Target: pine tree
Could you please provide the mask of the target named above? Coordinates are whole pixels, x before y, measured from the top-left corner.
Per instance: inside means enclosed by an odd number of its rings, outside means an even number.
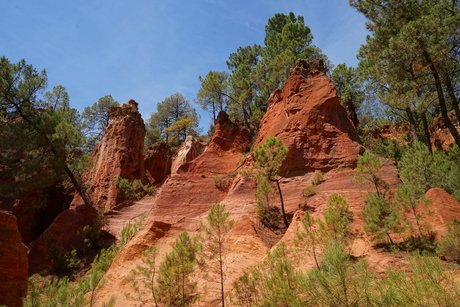
[[[203,245],[203,249],[207,257],[212,261],[217,262],[218,267],[217,271],[220,276],[221,303],[223,307],[225,306],[224,279],[225,275],[224,270],[225,254],[224,256],[226,235],[234,225],[234,220],[228,220],[230,212],[225,212],[225,204],[217,203],[211,206],[210,211],[207,217],[207,225],[200,221],[200,229],[205,232],[205,237]]]

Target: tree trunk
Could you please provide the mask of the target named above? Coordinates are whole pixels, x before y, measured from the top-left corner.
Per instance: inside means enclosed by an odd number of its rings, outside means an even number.
[[[279,182],[279,179],[273,180],[271,178],[271,180],[276,182],[280,197],[281,206],[283,218],[284,223],[286,227],[286,229],[288,228],[289,224],[287,220],[286,214],[285,211],[283,198]]]
[[[411,109],[410,108],[406,108],[405,111],[408,117],[408,118],[410,125],[410,129],[411,137],[412,141],[418,141],[417,130],[415,120]]]
[[[457,122],[460,126],[460,112],[458,100],[455,94],[455,92],[452,84],[451,79],[448,73],[446,71],[445,76],[445,82],[447,89],[449,95],[452,101],[452,105],[454,110],[457,118]]]
[[[425,141],[426,145],[427,146],[430,153],[432,154],[431,139],[430,137],[428,125],[426,116],[426,112],[424,112],[421,114],[423,125],[425,137]]]
[[[439,103],[441,109],[441,113],[444,123],[449,130],[455,141],[460,148],[460,135],[456,129],[452,122],[449,118],[443,91],[441,81],[438,72],[427,51],[425,49],[422,54],[430,67],[431,72],[432,72],[436,87]]]

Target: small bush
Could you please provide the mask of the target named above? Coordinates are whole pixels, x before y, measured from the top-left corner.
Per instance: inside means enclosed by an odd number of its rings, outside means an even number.
[[[323,174],[319,172],[320,173],[315,173],[315,174],[312,180],[311,179],[311,184],[314,186],[316,186],[322,183],[324,180]]]
[[[141,198],[155,190],[155,187],[149,184],[143,185],[141,181],[136,179],[130,182],[129,180],[118,176],[115,183],[117,190],[123,200],[131,200],[136,201],[141,199]]]
[[[146,214],[142,214],[131,222],[131,221],[127,222],[127,223],[123,228],[120,233],[120,238],[121,236],[119,248],[121,249],[124,245],[126,245],[129,240],[144,227],[142,223],[145,218],[146,218]]]
[[[302,196],[307,199],[317,194],[317,192],[314,186],[310,185],[307,185],[302,192]]]
[[[439,243],[438,248],[438,252],[449,260],[455,261],[456,263],[460,264],[460,222],[456,221],[450,221],[447,225],[447,234]]]
[[[226,192],[230,189],[231,183],[232,185],[233,180],[237,174],[237,172],[231,172],[233,173],[222,175],[218,175],[213,177],[213,180],[216,187],[220,190]]]

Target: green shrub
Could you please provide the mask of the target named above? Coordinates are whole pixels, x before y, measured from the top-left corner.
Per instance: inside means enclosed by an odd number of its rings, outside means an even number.
[[[442,255],[448,259],[456,262],[460,264],[460,221],[450,221],[447,225],[447,235],[442,239],[440,241],[438,245],[438,253]]]
[[[307,185],[302,191],[302,196],[307,199],[317,194],[317,192],[314,186],[310,185]]]
[[[127,222],[121,231],[120,234],[121,239],[120,240],[119,247],[120,249],[127,244],[130,239],[143,228],[143,221],[146,217],[146,214],[141,214],[141,215],[132,221]]]
[[[237,174],[237,172],[231,172],[233,173],[223,175],[219,175],[215,176],[212,178],[216,187],[220,190],[223,191],[227,192],[230,188],[231,184],[232,184],[233,180]]]
[[[314,186],[321,184],[324,180],[323,174],[319,172],[317,173],[315,173],[315,174],[312,180],[311,179],[311,184]]]
[[[136,179],[130,182],[129,180],[118,176],[115,183],[116,188],[122,199],[127,200],[131,200],[136,201],[141,199],[141,198],[155,190],[155,187],[149,184],[143,185],[141,181]]]

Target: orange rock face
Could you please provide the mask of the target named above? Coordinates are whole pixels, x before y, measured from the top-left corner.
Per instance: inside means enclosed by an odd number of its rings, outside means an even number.
[[[16,223],[16,217],[0,210],[0,305],[5,305],[9,307],[18,307],[22,306],[22,299],[27,295],[28,263],[27,257],[28,249],[22,242]]]
[[[334,84],[323,71],[322,62],[308,63],[304,61],[298,61],[298,66],[291,70],[291,73],[283,88],[276,91],[269,97],[269,107],[262,119],[256,145],[261,144],[268,136],[274,136],[283,140],[283,144],[290,149],[285,164],[291,175],[314,170],[326,171],[340,167],[355,167],[358,154],[363,152],[358,135],[353,125],[347,116],[345,109],[340,105]]]
[[[158,184],[164,181],[171,172],[171,163],[172,153],[170,147],[166,142],[162,141],[153,144],[149,146],[148,150],[144,158],[144,163],[147,177],[151,184]]]
[[[172,174],[164,184],[152,210],[152,216],[155,220],[168,223],[172,223],[186,217],[195,217],[207,211],[212,204],[220,201],[225,197],[226,193],[216,188],[213,177],[234,172],[241,162],[242,153],[245,151],[250,141],[250,135],[247,130],[230,121],[226,113],[221,112],[216,121],[215,133],[211,139],[206,151],[193,160],[180,166],[176,174]]]
[[[427,218],[437,233],[438,238],[443,236],[446,232],[446,224],[453,220],[460,221],[460,203],[451,195],[447,193],[444,189],[438,188],[433,188],[426,192],[425,197],[431,200],[431,204],[428,210],[435,213]]]
[[[122,201],[118,195],[115,185],[117,175],[130,180],[139,179],[146,183],[144,160],[142,153],[144,144],[145,130],[144,122],[138,110],[138,104],[133,99],[128,102],[118,107],[111,107],[109,110],[109,116],[111,121],[104,134],[101,141],[94,149],[91,155],[94,165],[93,169],[85,178],[91,187],[88,193],[93,204],[97,207],[105,206],[110,208]]]

